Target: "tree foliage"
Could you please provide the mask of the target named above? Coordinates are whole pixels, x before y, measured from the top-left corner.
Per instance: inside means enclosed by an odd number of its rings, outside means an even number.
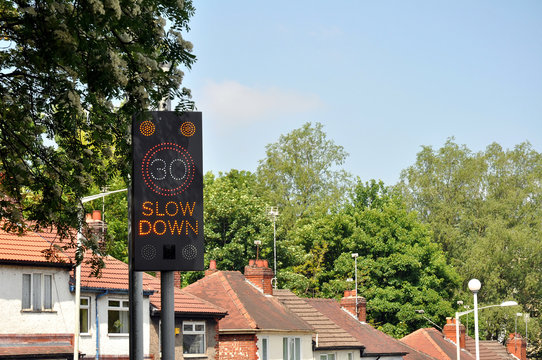
[[[167,95],[186,99],[190,92],[180,88],[183,73],[178,66],[190,67],[195,58],[191,53],[192,45],[181,37],[181,31],[188,31],[188,22],[194,11],[190,0],[132,0],[114,1],[84,0],[80,1],[62,0],[47,1],[1,0],[0,5],[0,35],[2,39],[0,53],[0,187],[0,215],[7,230],[21,230],[22,219],[30,220],[35,227],[54,225],[66,236],[68,228],[78,226],[78,200],[87,193],[92,185],[103,186],[116,175],[126,176],[129,172],[129,124],[134,113],[146,109]],[[162,69],[161,64],[170,64],[170,70]],[[166,20],[171,27],[166,30]]]
[[[232,170],[216,177],[211,173],[207,173],[204,179],[204,217],[205,225],[204,230],[205,238],[206,258],[216,260],[219,269],[236,270],[243,271],[244,266],[248,264],[248,259],[256,259],[256,246],[253,241],[258,240],[262,242],[260,257],[265,259],[272,251],[273,245],[272,226],[266,214],[266,204],[258,188],[255,175],[249,172]]]
[[[344,163],[348,155],[343,148],[327,138],[322,125],[318,122],[314,126],[310,123],[306,123],[300,128],[280,137],[278,141],[266,146],[266,158],[260,161],[257,173],[260,181],[267,190],[268,201],[272,205],[277,205],[282,212],[282,221],[286,229],[291,229],[297,219],[306,217],[326,210],[343,199],[350,175],[338,167]]]
[[[398,195],[389,193],[382,183],[372,182],[365,184],[358,182],[354,190],[351,204],[335,213],[316,218],[296,230],[290,245],[292,253],[297,253],[297,263],[281,273],[281,279],[286,282],[285,286],[294,289],[298,294],[308,296],[340,297],[343,291],[351,285],[344,280],[354,277],[354,261],[350,254],[358,252],[358,288],[360,295],[367,298],[367,314],[369,321],[382,330],[396,337],[401,337],[425,324],[425,320],[416,314],[415,309],[424,309],[435,322],[441,322],[453,312],[452,305],[454,290],[460,278],[448,264],[440,246],[432,242],[430,229],[418,220],[415,213],[408,212],[404,203]]]
[[[542,244],[541,240],[542,230],[542,154],[535,151],[529,143],[521,143],[511,150],[505,150],[498,144],[491,144],[483,151],[475,153],[449,139],[440,149],[434,150],[430,147],[423,147],[414,165],[403,171],[399,187],[407,197],[409,207],[418,211],[420,218],[430,226],[433,231],[435,241],[443,245],[452,263],[456,266],[464,281],[462,289],[466,289],[466,282],[472,278],[477,278],[483,283],[479,298],[485,303],[496,303],[512,299],[518,301],[531,316],[538,317],[542,306]],[[495,332],[488,332],[488,337],[495,337]]]

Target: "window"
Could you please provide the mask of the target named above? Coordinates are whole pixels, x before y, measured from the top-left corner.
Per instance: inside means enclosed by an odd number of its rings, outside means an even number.
[[[286,360],[301,360],[301,354],[300,343],[301,339],[296,337],[286,337],[284,338],[283,339],[283,359]]]
[[[335,354],[331,353],[332,354],[321,354],[320,356],[320,360],[335,360]],[[350,356],[351,354],[352,353],[347,354]]]
[[[348,353],[347,356],[347,360],[353,360],[353,353]]]
[[[88,334],[90,329],[90,323],[89,319],[90,315],[90,298],[88,297],[81,297],[80,300],[80,333],[83,334]]]
[[[205,354],[205,322],[183,322],[183,354]]]
[[[129,331],[129,302],[122,300],[108,300],[108,334],[127,334]]]
[[[264,360],[269,360],[268,350],[269,342],[269,338],[267,337],[262,337],[262,355],[261,359]]]
[[[31,274],[23,274],[22,281],[22,309],[35,311],[52,310],[53,308],[52,293],[52,275],[37,273]]]

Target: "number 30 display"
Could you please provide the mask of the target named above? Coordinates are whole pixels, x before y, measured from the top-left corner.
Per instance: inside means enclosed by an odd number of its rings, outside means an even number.
[[[173,143],[161,143],[148,150],[142,161],[142,177],[147,187],[157,194],[164,196],[172,196],[180,194],[190,186],[193,180],[195,171],[194,161],[185,148]]]

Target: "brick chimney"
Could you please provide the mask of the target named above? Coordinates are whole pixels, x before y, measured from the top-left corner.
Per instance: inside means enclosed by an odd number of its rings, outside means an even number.
[[[245,266],[244,275],[246,279],[256,286],[262,290],[264,294],[268,295],[272,295],[273,291],[272,284],[272,279],[274,275],[273,271],[268,267],[268,261],[259,259],[260,260],[249,260],[249,265]]]
[[[508,353],[512,354],[521,360],[527,360],[526,351],[526,340],[522,338],[520,334],[516,333],[509,334],[509,338],[506,343]]]
[[[103,241],[105,237],[105,234],[107,230],[107,225],[102,219],[102,215],[100,210],[95,210],[91,213],[86,214],[85,220],[89,229],[83,235],[88,239],[94,238],[99,242]]]
[[[340,301],[340,305],[346,310],[357,318],[361,322],[366,322],[366,299],[363,297],[357,297],[358,304],[357,308],[358,312],[356,315],[356,290],[344,290],[344,297]]]
[[[205,271],[205,276],[208,276],[218,271],[216,267],[216,260],[210,260],[209,268]]]
[[[443,326],[443,333],[446,338],[451,341],[455,344],[457,344],[456,337],[456,318],[447,317],[446,319],[447,323]],[[464,325],[460,323],[459,328],[459,344],[461,349],[465,349],[466,329]]]

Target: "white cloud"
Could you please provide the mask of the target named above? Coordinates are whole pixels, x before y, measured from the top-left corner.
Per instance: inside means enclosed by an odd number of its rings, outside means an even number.
[[[263,89],[253,88],[234,81],[227,81],[220,83],[210,81],[204,87],[197,101],[198,109],[205,112],[221,125],[236,126],[265,121],[281,116],[311,112],[323,106],[323,101],[315,94],[308,94],[276,88]]]

